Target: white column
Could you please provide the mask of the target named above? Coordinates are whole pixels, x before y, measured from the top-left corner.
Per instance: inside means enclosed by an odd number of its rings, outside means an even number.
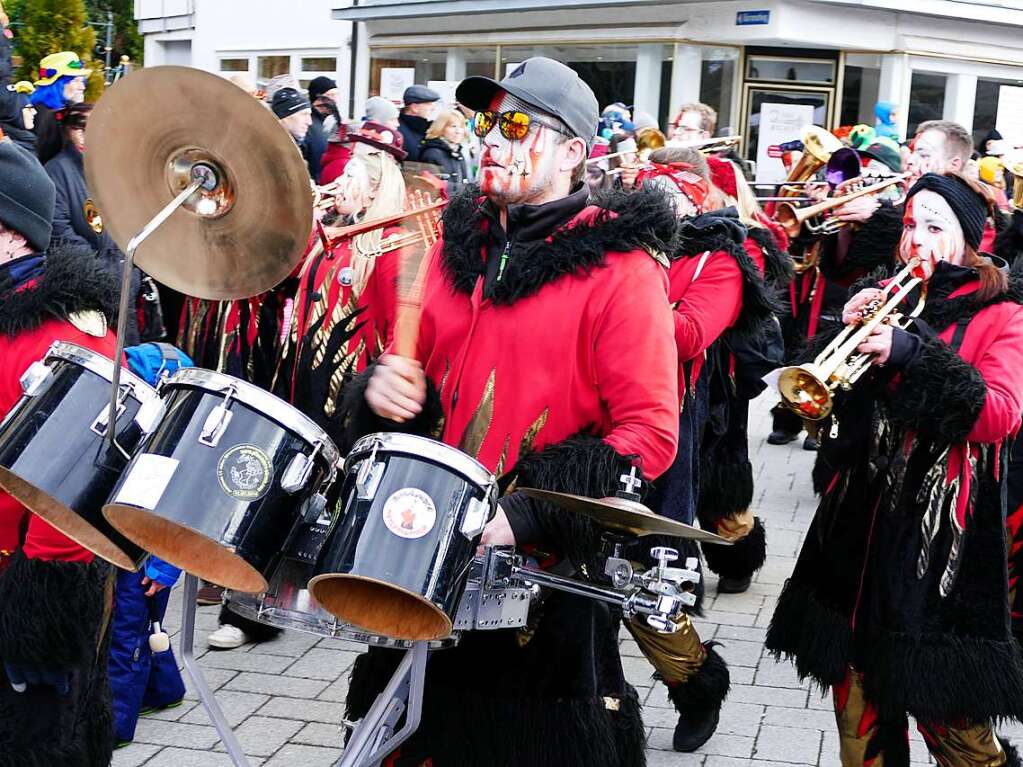
[[[466,78],[466,57],[465,48],[453,47],[448,49],[446,59],[445,80],[459,82]]]
[[[907,54],[884,54],[881,58],[881,71],[878,97],[878,101],[889,101],[898,105],[898,119],[897,124],[900,135],[904,136],[908,125],[908,120],[911,76],[912,72]]]
[[[359,27],[355,66],[355,78],[354,107],[352,119],[357,119],[365,113],[365,104],[369,94],[370,66],[370,49],[368,43],[368,34],[365,24],[357,21]]]
[[[668,119],[673,119],[678,109],[682,104],[700,101],[702,69],[702,54],[701,47],[693,45],[675,44],[671,81],[670,101],[668,109]]]
[[[663,61],[663,44],[640,44],[638,48],[633,101],[636,110],[646,112],[656,117],[659,110],[662,65]]]
[[[962,125],[968,131],[972,131],[973,125],[977,80],[977,76],[966,74],[949,74],[946,80],[943,119],[954,121]]]

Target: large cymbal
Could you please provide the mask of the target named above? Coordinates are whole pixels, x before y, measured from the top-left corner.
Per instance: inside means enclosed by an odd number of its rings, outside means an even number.
[[[300,260],[313,223],[312,198],[307,168],[293,139],[269,110],[237,86],[216,75],[188,67],[164,66],[140,69],[113,85],[97,104],[88,121],[85,167],[89,190],[112,237],[122,250],[149,220],[190,184],[192,168],[197,162],[213,170],[217,189],[197,192],[140,246],[136,255],[138,265],[157,280],[185,294],[206,299],[234,299],[248,297],[270,289],[290,274]]]
[[[527,488],[519,488],[524,494],[537,499],[549,502],[568,511],[585,515],[595,520],[605,529],[641,536],[657,534],[720,544],[731,545],[730,541],[718,535],[656,514],[641,503],[615,497],[596,499],[581,496]]]

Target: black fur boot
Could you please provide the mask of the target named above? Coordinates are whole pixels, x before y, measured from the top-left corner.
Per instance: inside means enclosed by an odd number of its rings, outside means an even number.
[[[674,731],[673,750],[686,753],[695,751],[712,737],[718,724],[721,706],[729,690],[730,676],[726,662],[713,648],[717,643],[709,642],[704,645],[707,651],[707,656],[700,670],[685,683],[668,686],[668,695],[681,717]]]
[[[701,544],[702,549],[708,568],[720,576],[718,591],[722,593],[742,593],[748,588],[753,574],[764,565],[766,558],[766,532],[761,519],[757,516],[754,521],[754,526],[749,535],[730,546],[725,546],[707,543]]]

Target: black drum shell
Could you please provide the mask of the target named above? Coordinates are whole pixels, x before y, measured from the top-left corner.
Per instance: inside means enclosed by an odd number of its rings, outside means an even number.
[[[137,453],[132,465],[144,455],[165,456],[179,461],[169,484],[152,511],[154,515],[215,543],[244,562],[236,564],[248,574],[226,573],[219,568],[223,560],[188,559],[189,553],[167,549],[160,540],[146,541],[154,554],[213,583],[244,592],[257,593],[266,590],[266,576],[271,572],[286,542],[302,518],[304,500],[322,483],[332,467],[319,455],[304,490],[291,495],[281,487],[281,477],[296,453],[312,456],[315,447],[284,426],[238,400],[230,402],[231,419],[215,448],[198,441],[209,413],[225,401],[225,394],[195,386],[168,384],[161,390],[168,412]],[[250,500],[229,495],[217,472],[227,452],[248,446],[261,450],[271,468],[263,494]],[[116,499],[131,471],[131,465],[113,492],[106,513],[119,527],[121,523],[111,509],[119,505]]]
[[[385,463],[381,479],[372,498],[359,499],[356,486],[361,462],[354,464],[346,475],[341,494],[344,504],[338,526],[330,535],[315,568],[316,576],[343,574],[382,583],[430,603],[450,618],[454,616],[465,585],[466,575],[479,543],[479,534],[467,539],[460,529],[471,500],[486,502],[487,489],[471,482],[445,465],[418,456],[380,450],[370,459]],[[409,488],[421,490],[433,499],[437,518],[431,530],[421,537],[412,539],[400,537],[389,530],[383,519],[383,506],[394,493]],[[422,639],[390,633],[378,627],[362,625],[353,615],[340,615],[342,619],[366,629],[399,639]]]
[[[69,360],[52,356],[46,361],[52,371],[53,381],[42,393],[32,396],[23,396],[0,425],[0,485],[31,508],[37,506],[39,515],[76,542],[123,569],[136,570],[146,556],[145,552],[113,528],[102,515],[102,506],[128,462],[127,458],[109,443],[107,438],[91,430],[92,423],[110,403],[111,383],[101,375]],[[144,435],[134,419],[141,403],[130,394],[124,401],[124,410],[118,419],[117,443],[130,455]],[[27,502],[25,492],[39,491],[49,498],[39,498],[43,506]],[[56,508],[58,504],[72,511],[87,527]]]

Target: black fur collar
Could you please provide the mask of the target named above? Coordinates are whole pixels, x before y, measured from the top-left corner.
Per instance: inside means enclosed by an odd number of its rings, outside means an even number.
[[[602,209],[593,221],[558,230],[548,239],[512,243],[503,277],[491,288],[494,303],[507,305],[537,293],[543,286],[564,276],[605,266],[606,251],[628,251],[642,248],[654,254],[671,252],[676,223],[675,216],[664,194],[650,190],[641,190],[633,193],[612,192],[596,197],[592,204]],[[442,264],[446,277],[457,292],[470,295],[486,269],[485,258],[486,233],[481,203],[474,190],[468,190],[453,198],[444,213],[444,240]]]
[[[773,235],[768,229],[752,226],[749,230],[749,236],[756,242],[763,252],[765,261],[765,281],[770,288],[777,290],[787,286],[794,277],[794,270],[793,261],[788,252],[780,249]]]
[[[48,318],[66,319],[70,313],[91,310],[101,311],[110,322],[115,315],[119,293],[119,280],[116,274],[94,254],[72,249],[56,249],[47,255],[43,274],[32,287],[0,293],[0,333],[9,336],[38,328]]]

